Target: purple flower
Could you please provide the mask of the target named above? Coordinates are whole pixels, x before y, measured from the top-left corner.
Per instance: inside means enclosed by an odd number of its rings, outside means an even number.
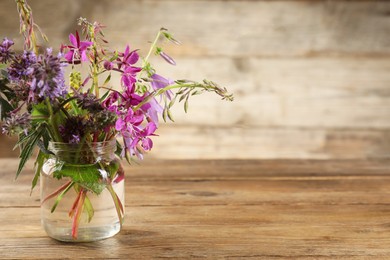
[[[67,93],[67,88],[65,84],[64,73],[63,65],[60,60],[60,54],[57,56],[52,56],[52,49],[47,49],[46,53],[42,55],[39,55],[36,63],[32,65],[33,70],[32,77],[31,86],[30,84],[31,91],[30,96],[31,100],[35,101],[36,97],[43,98],[47,97],[53,101],[59,97],[64,97]]]
[[[104,64],[104,68],[107,70],[112,70],[114,66],[114,64],[113,63],[109,61],[105,61]]]
[[[30,126],[30,115],[29,113],[25,113],[21,114],[11,113],[4,121],[2,128],[2,133],[4,134],[11,135],[18,134],[24,131],[27,132],[27,130]]]
[[[124,138],[125,148],[129,151],[132,156],[136,156],[140,159],[143,160],[142,149],[145,151],[149,151],[153,148],[153,143],[149,136],[153,136],[155,131],[157,127],[153,122],[149,122],[142,130],[140,127],[136,133],[132,135],[128,135],[127,133],[122,133],[122,134]]]
[[[156,90],[164,88],[170,85],[174,84],[174,81],[169,79],[167,79],[157,74],[153,74],[151,77],[153,81],[151,83],[153,89]],[[167,97],[170,101],[171,99],[173,94],[172,91],[169,90],[164,93]]]
[[[7,63],[13,55],[14,54],[10,49],[11,46],[15,44],[14,43],[13,41],[6,38],[4,38],[2,43],[0,45],[0,63]]]
[[[70,63],[77,63],[81,61],[87,61],[87,49],[94,43],[87,41],[80,41],[80,38],[78,33],[76,30],[76,36],[72,34],[69,35],[69,41],[70,41],[72,45],[68,45],[64,46],[61,47],[61,53],[63,49],[67,48],[70,50],[65,54],[64,58]]]
[[[147,151],[153,147],[153,143],[149,136],[152,136],[157,128],[157,126],[154,122],[150,122],[144,127],[141,125],[144,121],[145,118],[143,112],[139,110],[134,112],[132,109],[129,109],[126,114],[118,118],[115,124],[115,129],[120,132],[124,140],[125,148],[132,156],[136,156],[142,160],[142,150]]]
[[[67,143],[70,143],[75,144],[79,143],[81,138],[84,137],[94,129],[93,126],[92,121],[89,119],[84,118],[80,116],[76,116],[72,117],[68,117],[63,125],[60,125],[58,129],[63,141]]]
[[[80,141],[80,137],[81,136],[72,134],[71,137],[71,139],[69,141],[70,144],[78,144]]]
[[[172,65],[176,65],[176,62],[172,59],[174,58],[172,58],[167,54],[164,52],[162,51],[159,53],[162,58],[170,64]]]
[[[158,126],[159,120],[159,114],[162,114],[163,110],[162,106],[159,104],[155,98],[152,98],[150,101],[145,104],[141,106],[141,109],[144,113],[148,120],[149,121],[154,122],[156,126]],[[145,97],[146,96],[150,93],[145,93]]]
[[[24,82],[30,81],[31,80],[31,76],[33,72],[34,71],[33,66],[37,61],[37,57],[36,56],[33,52],[29,51],[24,51],[23,54],[16,56],[14,60],[9,66],[7,69],[9,77],[10,80],[17,84],[21,84]]]

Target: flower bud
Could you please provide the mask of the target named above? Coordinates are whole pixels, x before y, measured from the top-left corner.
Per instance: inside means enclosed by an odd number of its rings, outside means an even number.
[[[109,61],[105,61],[104,64],[104,68],[107,70],[112,70],[114,66],[114,64],[113,63]]]

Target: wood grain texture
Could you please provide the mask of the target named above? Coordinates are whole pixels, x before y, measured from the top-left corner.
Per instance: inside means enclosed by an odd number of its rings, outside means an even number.
[[[176,59],[178,66],[173,67],[154,57],[157,70],[171,78],[182,78],[200,80],[207,78],[229,88],[235,95],[235,101],[231,103],[222,102],[212,94],[191,99],[189,113],[185,114],[181,106],[174,108],[173,114],[177,125],[170,124],[160,127],[155,144],[153,158],[311,158],[320,159],[390,157],[390,73],[390,1],[359,1],[293,0],[279,1],[257,0],[246,1],[234,0],[136,0],[132,1],[120,0],[111,1],[105,0],[30,0],[37,22],[50,38],[50,45],[55,47],[67,40],[67,35],[76,29],[75,21],[80,15],[107,25],[106,35],[112,47],[121,50],[127,43],[144,55],[157,30],[162,26],[169,28],[179,40],[183,42],[182,46],[165,45],[166,51]],[[8,36],[21,43],[22,39],[18,35],[18,19],[13,1],[0,1],[0,14],[2,21],[0,36]],[[0,157],[15,156],[17,152],[9,153],[13,145],[0,135]],[[117,77],[111,85],[119,87]]]
[[[390,160],[346,160],[342,161],[274,160],[261,161],[257,160],[149,161],[141,166],[127,167],[126,192],[126,203],[127,213],[123,230],[117,236],[100,242],[76,244],[61,243],[48,238],[40,227],[38,191],[28,198],[31,173],[28,169],[15,184],[13,179],[17,161],[2,159],[0,163],[0,181],[3,187],[0,191],[0,255],[2,259],[153,259],[157,258],[190,259],[194,258],[215,259],[241,259],[245,258],[264,259],[276,258],[287,259],[386,259],[390,257],[390,242],[388,216],[390,204],[388,193],[390,186]]]
[[[119,0],[86,0],[82,1],[72,0],[64,1],[40,0],[30,0],[37,22],[51,38],[52,45],[58,46],[75,27],[74,20],[81,16],[94,20],[98,20],[110,28],[108,35],[114,48],[123,48],[124,44],[129,43],[138,48],[145,49],[148,41],[152,40],[156,30],[163,26],[173,31],[186,44],[180,49],[170,49],[170,52],[192,56],[216,56],[243,57],[263,56],[270,57],[333,54],[362,55],[389,55],[390,40],[388,36],[390,28],[388,15],[390,6],[387,1],[242,1],[227,1],[221,0],[209,1],[189,0],[185,1],[169,0],[137,0],[133,1]],[[11,37],[18,37],[16,11],[12,1],[2,1],[1,15],[7,17],[3,31]],[[52,10],[56,10],[56,16],[51,15]]]

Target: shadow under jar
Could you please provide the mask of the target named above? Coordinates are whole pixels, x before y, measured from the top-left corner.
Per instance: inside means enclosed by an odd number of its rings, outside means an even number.
[[[53,154],[46,157],[40,175],[41,207],[41,219],[43,227],[49,236],[60,241],[75,242],[86,242],[99,240],[114,236],[120,231],[124,215],[124,172],[119,158],[115,155],[116,147],[116,139],[110,141],[102,142],[75,144],[53,142],[49,144],[49,149]]]

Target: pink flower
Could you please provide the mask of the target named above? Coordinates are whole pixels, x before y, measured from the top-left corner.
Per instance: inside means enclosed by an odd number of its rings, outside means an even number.
[[[65,54],[64,58],[70,63],[77,63],[81,61],[87,61],[87,49],[94,43],[87,41],[80,41],[80,38],[78,33],[76,30],[76,36],[72,34],[69,35],[69,41],[70,41],[72,45],[68,45],[64,46],[61,47],[61,51],[66,48],[70,50]]]
[[[138,62],[139,58],[139,56],[136,50],[130,52],[130,48],[131,47],[127,46],[124,52],[119,54],[120,57],[117,59],[118,69],[118,70],[122,71],[122,75],[121,80],[122,85],[126,87],[132,87],[137,80],[136,77],[137,73],[141,71],[143,69],[132,65]]]
[[[133,65],[138,62],[139,58],[139,56],[136,49],[130,52],[130,48],[128,44],[124,52],[119,54],[119,56],[122,58],[118,58],[118,69],[121,69],[122,66],[127,67]]]
[[[132,109],[129,109],[127,114],[120,116],[117,120],[115,125],[115,129],[120,132],[124,140],[125,148],[132,156],[136,156],[142,160],[142,151],[148,151],[153,148],[153,143],[149,136],[153,136],[157,126],[154,122],[149,122],[146,126],[142,127],[142,123],[144,122],[145,118],[143,112],[139,110],[134,112]]]

